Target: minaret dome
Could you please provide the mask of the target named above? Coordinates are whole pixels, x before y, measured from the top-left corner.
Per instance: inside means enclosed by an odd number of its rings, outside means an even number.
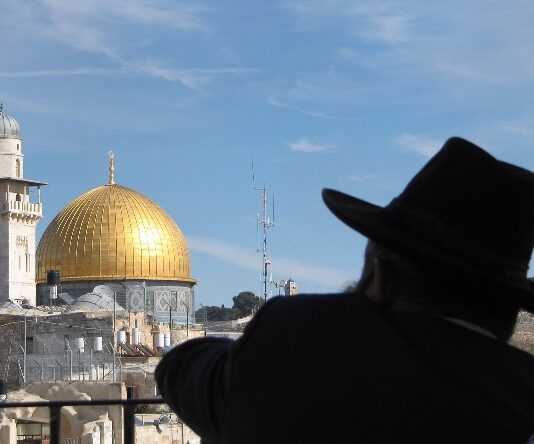
[[[20,128],[18,122],[12,117],[6,114],[3,110],[3,106],[0,102],[0,139],[21,139],[20,132]]]
[[[20,134],[20,128],[18,123],[15,119],[4,112],[2,104],[0,102],[0,177],[18,178],[20,179],[24,177],[23,170],[24,157],[22,153],[22,142]]]

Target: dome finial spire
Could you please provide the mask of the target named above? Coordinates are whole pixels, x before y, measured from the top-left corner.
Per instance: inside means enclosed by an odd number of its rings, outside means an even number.
[[[109,184],[115,184],[115,174],[114,157],[114,153],[112,149],[110,149],[108,154],[110,163],[109,164]]]

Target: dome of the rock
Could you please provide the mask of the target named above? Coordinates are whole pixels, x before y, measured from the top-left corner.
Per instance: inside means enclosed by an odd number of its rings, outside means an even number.
[[[42,237],[37,250],[37,283],[45,283],[47,270],[60,270],[62,281],[99,280],[177,280],[195,283],[190,274],[190,262],[187,244],[178,226],[166,212],[149,198],[131,189],[115,184],[107,184],[91,190],[74,200],[55,217],[46,230]]]

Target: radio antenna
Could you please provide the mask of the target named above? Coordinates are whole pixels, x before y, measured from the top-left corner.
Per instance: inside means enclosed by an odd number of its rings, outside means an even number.
[[[267,301],[268,295],[268,289],[267,291],[268,284],[272,284],[272,273],[270,273],[271,263],[267,255],[268,247],[268,230],[274,226],[274,221],[269,218],[267,200],[267,191],[265,185],[261,187],[256,186],[253,159],[251,158],[253,189],[260,192],[260,197],[262,208],[262,219],[258,216],[257,227],[261,226],[263,231],[262,248],[257,248],[257,251],[262,253],[262,269],[260,281],[262,288],[264,301]]]

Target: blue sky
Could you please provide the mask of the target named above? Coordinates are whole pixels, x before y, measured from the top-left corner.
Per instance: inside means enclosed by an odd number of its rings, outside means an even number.
[[[20,122],[24,141],[26,177],[50,182],[43,194],[46,215],[39,227],[39,236],[59,210],[81,193],[107,182],[108,148],[116,151],[116,181],[154,199],[171,214],[183,231],[190,248],[193,276],[200,281],[196,289],[197,302],[231,305],[231,297],[243,290],[260,291],[261,256],[257,252],[256,214],[260,211],[259,193],[252,189],[250,162],[254,159],[256,182],[275,194],[276,226],[268,233],[274,280],[294,278],[303,292],[336,291],[359,274],[365,239],[338,222],[323,205],[319,194],[323,187],[336,188],[378,204],[387,204],[449,136],[460,134],[505,160],[534,169],[534,4],[530,1],[373,1],[317,0],[228,1],[54,0],[1,0],[0,98],[7,112]]]

